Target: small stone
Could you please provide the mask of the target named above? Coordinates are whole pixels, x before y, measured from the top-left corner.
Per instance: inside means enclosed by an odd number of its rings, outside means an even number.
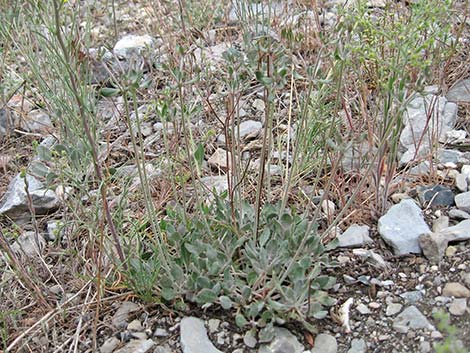
[[[393,316],[397,314],[402,310],[403,306],[402,304],[398,303],[389,303],[386,309],[386,316]]]
[[[470,192],[464,192],[466,193],[462,193],[455,196],[455,202],[457,207],[461,210],[466,212],[470,212]]]
[[[422,205],[439,206],[452,206],[454,203],[454,195],[452,191],[449,187],[440,185],[433,186],[421,186],[417,188],[419,198]]]
[[[402,201],[403,200],[407,199],[411,199],[411,196],[406,193],[394,193],[391,197],[392,201],[396,204]]]
[[[364,339],[352,339],[351,344],[351,346],[347,353],[366,353],[367,349],[367,345]]]
[[[253,107],[257,110],[263,112],[265,111],[265,102],[262,100],[258,98],[256,99],[255,99],[253,103]]]
[[[463,283],[465,283],[466,286],[470,287],[470,272],[466,272],[468,273],[462,273],[461,276]]]
[[[327,216],[331,216],[335,214],[336,210],[336,207],[334,203],[330,200],[323,200],[321,206],[323,213],[327,215]]]
[[[460,283],[456,282],[450,282],[445,285],[443,289],[443,294],[444,296],[460,298],[469,298],[470,296],[470,290]]]
[[[160,338],[169,336],[169,334],[165,329],[161,328],[157,328],[154,333],[154,337],[156,337]]]
[[[123,347],[113,352],[116,353],[145,353],[149,351],[155,344],[154,340],[149,339],[145,340],[138,339],[140,340],[132,340]]]
[[[424,220],[421,209],[415,204],[413,200],[402,200],[399,204],[392,206],[388,212],[378,220],[378,230],[383,239],[392,246],[395,254],[398,255],[403,255],[411,253],[421,253],[421,249],[418,240],[419,236],[424,233],[429,233],[430,229]]]
[[[408,291],[410,292],[405,292],[399,295],[408,303],[416,303],[422,300],[423,298],[424,297],[422,292],[420,291]]]
[[[433,232],[438,232],[444,229],[449,227],[449,217],[445,216],[441,216],[434,220],[433,223],[432,228]]]
[[[114,54],[120,58],[128,59],[134,55],[140,55],[143,50],[148,47],[152,46],[154,42],[154,39],[148,35],[139,36],[135,35],[127,35],[120,39],[115,45],[113,49]]]
[[[466,192],[468,189],[467,178],[466,176],[462,174],[458,174],[456,177],[455,182],[455,184],[458,190],[462,192]]]
[[[218,319],[209,319],[208,322],[208,327],[209,331],[211,334],[216,332],[217,331],[218,331],[221,321]]]
[[[184,353],[222,353],[221,351],[215,348],[215,347],[209,339],[204,325],[204,321],[194,317],[185,317],[181,320],[180,329],[180,339],[181,347]]]
[[[132,332],[132,334],[131,334],[134,339],[145,340],[149,337],[147,336],[146,332]]]
[[[24,254],[29,257],[38,256],[40,255],[45,244],[45,239],[41,235],[37,236],[35,232],[26,232],[18,237],[15,242],[11,245],[11,249],[14,253],[19,254]]]
[[[388,268],[388,263],[383,259],[381,255],[378,254],[371,250],[363,249],[353,249],[353,254],[360,257],[368,262],[375,267],[384,269]],[[358,277],[358,280],[360,280],[360,277]]]
[[[59,200],[56,194],[51,190],[46,189],[44,184],[36,178],[28,174],[24,178],[19,174],[17,174],[10,183],[6,192],[0,202],[0,215],[3,214],[13,219],[17,219],[27,217],[30,215],[29,204],[27,190],[32,200],[32,205],[37,216],[46,214],[50,211],[56,209],[59,205]],[[25,179],[28,185],[26,187]]]
[[[381,306],[381,304],[376,302],[372,302],[367,305],[372,309],[376,309],[375,310],[380,308]]]
[[[292,353],[301,353],[304,351],[304,347],[293,334],[284,328],[276,327],[274,329],[274,338],[268,345],[264,344],[259,348],[258,353],[283,353],[287,352]],[[321,353],[327,353],[326,351]]]
[[[250,330],[251,331],[247,331],[243,338],[243,341],[246,346],[250,348],[254,348],[256,346],[257,342],[257,340],[252,331]]]
[[[452,301],[452,302],[449,307],[449,311],[452,315],[456,316],[460,316],[464,315],[467,311],[467,299],[463,298],[457,298]]]
[[[257,136],[260,132],[263,126],[261,122],[253,120],[246,120],[248,121],[244,121],[237,126],[235,126],[234,136],[237,137],[237,135],[240,139],[247,138],[253,138]],[[225,143],[225,136],[226,135],[222,134],[218,136],[218,142],[221,143]]]
[[[402,313],[397,316],[393,322],[393,326],[394,330],[400,333],[407,333],[411,329],[413,330],[418,329],[422,329],[435,330],[434,325],[430,324],[426,317],[414,306],[409,306],[411,307],[406,308]]]
[[[119,307],[114,316],[112,320],[112,323],[116,328],[121,329],[125,328],[127,325],[127,321],[130,313],[132,313],[136,311],[140,308],[138,304],[131,302],[122,302]]]
[[[310,351],[312,353],[336,353],[338,348],[336,338],[328,334],[318,334],[315,339],[314,346]]]
[[[445,252],[446,257],[450,258],[454,256],[456,253],[458,249],[456,248],[458,247],[452,246],[448,246]]]
[[[353,224],[342,234],[338,236],[339,247],[361,247],[365,245],[374,242],[369,236],[369,227],[365,225],[361,226],[356,224]]]
[[[130,331],[143,331],[144,329],[140,321],[138,320],[133,320],[127,325],[127,329]]]
[[[120,340],[114,336],[107,339],[100,348],[100,353],[112,353],[117,347],[120,343]]]
[[[213,167],[216,168],[226,169],[228,168],[226,167],[231,165],[231,153],[221,148],[217,148],[217,149],[208,160],[208,164]]]
[[[470,214],[464,211],[457,209],[453,208],[455,209],[451,209],[448,214],[451,219],[456,219],[460,220],[465,219],[470,219]]]
[[[420,348],[420,353],[427,353],[431,352],[431,344],[427,341],[420,342],[419,350]]]
[[[356,309],[359,313],[363,315],[367,315],[371,313],[370,309],[365,305],[362,302],[361,304],[357,305]]]
[[[450,88],[446,95],[447,100],[451,102],[462,103],[466,103],[470,102],[470,79],[464,79],[459,81]]]

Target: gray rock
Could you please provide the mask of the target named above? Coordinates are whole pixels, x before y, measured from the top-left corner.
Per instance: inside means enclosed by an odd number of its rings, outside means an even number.
[[[208,160],[208,164],[213,167],[218,169],[218,168],[226,170],[225,169],[231,165],[231,153],[221,148],[217,148],[216,150],[211,156]]]
[[[426,258],[435,263],[439,263],[443,257],[446,249],[449,242],[458,241],[465,241],[470,239],[470,220],[465,220],[454,226],[446,228],[437,233],[424,233],[419,236],[419,243]]]
[[[404,117],[404,122],[405,126],[400,136],[400,143],[407,151],[402,157],[400,161],[402,164],[410,162],[415,155],[420,156],[427,154],[430,150],[429,145],[429,141],[433,141],[437,137],[438,141],[445,142],[447,132],[453,129],[457,118],[457,104],[447,101],[446,97],[439,97],[429,94],[423,97],[419,95],[411,101],[407,107]],[[417,146],[419,146],[419,150],[415,151]]]
[[[435,232],[435,233],[440,231],[449,227],[449,217],[440,215],[441,216],[434,220],[432,226],[432,231]]]
[[[418,302],[422,300],[424,297],[423,293],[420,291],[410,291],[400,294],[400,297],[404,299],[406,303],[411,303],[413,304]]]
[[[169,336],[169,334],[166,329],[160,328],[156,328],[156,329],[153,335],[155,337],[162,338],[160,337],[165,337]]]
[[[416,329],[425,329],[434,331],[435,329],[434,327],[420,311],[414,306],[409,306],[411,307],[406,308],[402,313],[397,316],[393,322],[393,329],[400,333],[407,333],[409,329],[415,330]]]
[[[122,302],[119,307],[112,319],[112,325],[117,328],[120,329],[124,329],[127,325],[127,321],[129,317],[129,314],[139,310],[140,306],[138,304],[131,302]]]
[[[420,342],[419,350],[420,348],[420,353],[427,353],[431,352],[431,344],[427,341]]]
[[[470,101],[470,79],[466,79],[464,80],[459,81],[447,92],[446,96],[447,100],[451,102],[461,103],[464,102],[469,103]]]
[[[384,269],[388,268],[388,263],[383,259],[381,255],[378,254],[371,250],[361,249],[353,249],[353,254],[360,257],[365,260],[373,266],[379,268]],[[357,278],[360,280],[361,276]]]
[[[468,188],[467,178],[466,175],[460,173],[456,176],[455,183],[455,184],[458,190],[462,192],[467,192]]]
[[[40,254],[45,244],[45,239],[39,234],[36,242],[36,236],[35,232],[26,232],[19,236],[11,246],[11,248],[15,253],[20,254],[22,253],[28,256],[35,256]]]
[[[47,241],[54,241],[62,237],[63,233],[64,224],[60,221],[51,221],[49,222],[48,222],[46,227],[47,231],[45,235]]]
[[[429,161],[424,161],[415,166],[410,169],[410,175],[417,175],[415,176],[427,175],[430,171],[430,165]]]
[[[174,352],[171,347],[167,344],[164,345],[156,347],[153,353],[170,353]]]
[[[356,309],[360,314],[365,315],[371,314],[371,311],[365,304],[361,303],[358,305],[357,305]]]
[[[113,352],[116,353],[145,353],[149,351],[155,344],[154,340],[149,339],[143,340],[145,339],[141,339],[137,340],[132,340],[123,347]]]
[[[261,122],[253,120],[246,120],[248,121],[244,121],[237,126],[236,125],[234,135],[239,137],[239,139],[256,137],[259,133],[261,131],[262,127],[263,126]],[[218,142],[221,143],[225,143],[225,136],[226,135],[222,134],[218,136]]]
[[[442,149],[437,152],[437,153],[436,157],[439,162],[440,163],[444,165],[451,163],[456,164],[462,163],[466,163],[470,162],[466,154],[460,151],[453,149]]]
[[[314,346],[311,350],[311,353],[336,353],[338,348],[336,338],[328,334],[318,334],[315,339]]]
[[[347,353],[366,353],[367,351],[367,345],[364,339],[352,339],[351,344],[351,346]]]
[[[302,353],[304,350],[304,345],[300,344],[298,340],[294,335],[284,328],[274,327],[274,339],[267,345],[265,344],[260,346],[258,353],[283,353],[287,352],[292,353]]]
[[[228,184],[227,177],[225,176],[210,176],[202,178],[201,177],[200,181],[206,189],[207,188],[210,192],[214,191],[218,194],[219,194],[227,190],[228,190]]]
[[[411,200],[407,199],[402,201],[398,204],[391,207],[387,213],[378,220],[378,229],[379,233],[386,242],[391,245],[396,255],[403,255],[411,253],[420,253],[421,249],[418,240],[419,236],[424,233],[429,233],[430,229],[424,220],[421,209]]]
[[[463,298],[457,298],[453,300],[453,301],[449,306],[449,311],[452,315],[456,316],[460,316],[464,315],[467,311],[467,299]]]
[[[470,219],[470,214],[464,211],[457,209],[451,209],[448,214],[451,219],[456,219],[461,220]]]
[[[127,326],[127,330],[132,331],[143,331],[144,329],[140,321],[141,320],[135,320],[131,321]]]
[[[119,345],[120,341],[118,338],[114,337],[110,337],[110,338],[106,340],[100,348],[100,353],[112,353],[115,349]]]
[[[7,190],[0,203],[0,214],[3,214],[13,219],[25,218],[29,217],[28,197],[27,197],[25,180],[19,173],[10,183]],[[34,177],[26,173],[26,180],[28,184],[28,191],[31,197],[34,210],[37,215],[43,215],[52,210],[57,209],[59,205],[59,201],[55,193],[51,190],[45,189],[44,184]]]
[[[402,310],[403,306],[402,304],[398,303],[391,303],[387,305],[386,312],[386,316],[393,316],[397,314]]]
[[[465,272],[467,273],[462,272],[464,273],[461,273],[461,277],[463,282],[466,286],[470,287],[470,272]]]
[[[461,210],[466,212],[470,212],[470,191],[468,192],[467,192],[456,195],[455,200],[456,206]]]
[[[35,132],[39,133],[46,132],[50,131],[53,127],[53,125],[49,115],[44,112],[40,110],[32,110],[27,116],[21,123],[21,128],[26,131],[34,133]]]
[[[443,296],[449,297],[464,298],[470,298],[470,290],[463,285],[463,284],[456,282],[450,282],[445,285],[442,292]]]
[[[440,185],[433,186],[421,186],[417,188],[418,196],[422,205],[439,206],[452,206],[454,203],[454,195],[451,189],[448,187]]]
[[[15,116],[10,110],[4,108],[0,108],[0,138],[1,138],[10,134],[14,129],[16,125],[16,121]]]
[[[181,347],[184,353],[223,353],[217,349],[208,338],[206,329],[204,325],[204,321],[200,319],[193,317],[185,317],[181,320],[180,329],[180,339]]]
[[[461,169],[461,174],[465,176],[468,183],[470,183],[470,165],[463,165]]]
[[[367,244],[373,243],[373,240],[369,236],[369,227],[365,225],[362,226],[355,224],[349,227],[344,233],[339,235],[338,238],[339,243],[339,247],[361,247]]]

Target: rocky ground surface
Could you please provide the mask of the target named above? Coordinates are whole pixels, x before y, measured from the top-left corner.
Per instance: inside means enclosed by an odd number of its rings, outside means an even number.
[[[449,334],[440,328],[434,314],[439,311],[450,313],[451,323],[457,327],[457,346],[470,348],[470,171],[469,132],[470,74],[467,69],[467,77],[459,80],[446,91],[434,86],[427,87],[426,94],[416,97],[407,108],[407,119],[400,137],[402,150],[401,165],[410,167],[391,196],[385,212],[377,220],[353,223],[335,229],[340,246],[329,254],[340,263],[339,267],[328,269],[338,280],[330,294],[338,301],[326,318],[317,322],[318,334],[310,334],[297,325],[278,323],[272,341],[266,342],[255,331],[241,331],[227,313],[210,308],[179,313],[157,306],[144,305],[129,292],[111,296],[105,302],[98,334],[101,353],[155,352],[214,353],[218,352],[299,353],[432,352],[436,342],[441,342]],[[60,209],[68,192],[59,186],[52,191],[40,177],[48,166],[42,153],[56,143],[54,127],[48,113],[16,94],[0,112],[0,134],[5,142],[1,151],[0,166],[5,176],[0,183],[0,213],[16,223],[4,223],[26,231],[11,242],[11,248],[20,258],[24,256],[54,263],[69,240],[63,237],[61,226],[67,219],[51,212]],[[111,71],[126,65],[144,65],[140,50],[145,46],[158,47],[158,40],[147,34],[122,36],[108,53],[95,62],[94,82],[104,82]],[[255,150],[263,127],[264,102],[256,91],[244,103],[239,130],[247,151]],[[227,169],[225,137],[218,128],[211,152],[205,156],[206,177],[200,179],[202,183],[219,191],[227,190],[227,179],[210,171]],[[56,299],[51,308],[72,304],[77,311],[84,310],[73,326],[82,328],[91,323],[87,305],[76,300],[84,295],[68,276],[68,285],[50,285]],[[172,125],[151,118],[141,126],[149,157],[158,154],[161,135],[175,133]],[[119,132],[122,140],[112,147],[121,154],[120,143],[129,140],[129,131],[120,128],[113,119],[122,106],[120,100],[102,99],[99,112],[108,122],[105,129]],[[22,333],[44,352],[49,352],[48,336],[26,328],[42,322],[47,330],[49,316],[31,317],[16,328],[20,337]],[[194,55],[208,57],[215,66],[228,44],[213,41]],[[312,203],[321,208],[325,219],[339,213],[339,200],[325,200],[319,205],[319,198],[312,197]],[[76,339],[84,352],[93,344],[89,335],[71,334],[69,342]],[[1,296],[7,298],[9,294],[5,284],[12,280],[12,271],[5,271],[1,276]],[[353,153],[345,154],[344,169],[353,169],[359,162]],[[207,122],[195,120],[192,129],[199,131],[212,127]],[[148,173],[151,178],[158,179],[163,172],[149,164]],[[273,177],[283,172],[279,164],[274,164],[267,169]],[[117,171],[124,175],[136,175],[136,168],[127,166]],[[432,153],[434,158],[414,163],[417,157]],[[322,19],[333,21],[337,14],[327,11]],[[433,137],[440,142],[438,149],[426,143]],[[429,123],[423,116],[430,116],[436,129],[427,130]],[[39,222],[31,224],[31,205]],[[237,13],[229,12],[230,21],[237,23]],[[416,134],[425,137],[417,149]],[[50,335],[62,335],[56,324]],[[27,165],[25,179],[17,171]],[[33,140],[40,141],[40,148],[31,147]],[[253,159],[253,170],[259,165],[259,160]],[[381,7],[381,1],[373,1],[372,6]],[[137,189],[139,181],[136,177],[133,185]],[[148,107],[143,105],[138,109],[144,112]],[[53,317],[59,313],[52,309]]]

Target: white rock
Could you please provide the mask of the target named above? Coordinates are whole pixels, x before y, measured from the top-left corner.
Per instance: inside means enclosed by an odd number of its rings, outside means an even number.
[[[217,349],[208,338],[206,329],[202,320],[194,317],[185,317],[181,320],[180,331],[180,339],[181,347],[184,353],[223,353]]]
[[[365,225],[361,226],[356,224],[353,224],[342,234],[338,236],[339,247],[361,247],[367,244],[373,243],[373,240],[369,236],[369,227]]]
[[[140,36],[136,35],[127,35],[119,40],[115,45],[113,51],[116,56],[120,58],[129,59],[133,55],[140,55],[145,48],[152,47],[155,41],[151,36],[147,35]]]

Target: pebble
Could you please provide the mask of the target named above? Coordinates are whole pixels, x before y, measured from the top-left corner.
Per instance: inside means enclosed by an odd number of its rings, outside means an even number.
[[[112,353],[119,344],[120,342],[120,340],[114,336],[107,339],[100,348],[100,353]]]
[[[469,298],[470,296],[470,290],[460,283],[456,282],[450,282],[445,285],[443,289],[443,294],[444,296],[460,298]]]
[[[422,329],[435,330],[434,326],[430,323],[424,315],[414,306],[409,306],[393,320],[393,329],[400,333],[407,333],[411,329]]]
[[[282,353],[286,352],[293,353],[300,353],[304,352],[304,347],[293,334],[284,328],[276,327],[274,329],[274,339],[268,344],[264,344],[259,348],[258,353]],[[330,351],[320,351],[317,353],[326,353]],[[314,353],[313,349],[311,352]]]
[[[310,352],[313,353],[336,353],[338,348],[336,338],[328,334],[318,334],[315,339],[314,346],[311,350]],[[287,349],[286,351],[283,352],[287,352]]]
[[[208,338],[206,329],[204,325],[204,321],[200,319],[193,317],[185,317],[181,320],[180,329],[180,339],[181,347],[184,353],[223,353],[216,348]]]
[[[265,108],[265,102],[261,99],[258,98],[253,101],[253,107],[257,110],[263,112],[264,112]]]
[[[165,329],[161,328],[157,328],[154,333],[154,337],[167,337],[169,334]]]
[[[130,331],[143,331],[144,329],[140,321],[138,320],[133,320],[127,325],[127,329]]]
[[[464,298],[455,298],[449,306],[449,311],[452,315],[456,316],[460,316],[465,314],[467,310],[467,300]]]
[[[393,316],[397,314],[402,310],[403,306],[402,304],[398,303],[391,303],[387,306],[386,311],[386,316]]]
[[[420,353],[427,353],[431,352],[431,344],[427,341],[420,342],[419,350],[420,348]]]
[[[448,246],[445,252],[445,255],[449,258],[453,257],[456,253],[458,249],[454,246]]]
[[[127,321],[129,314],[136,311],[140,308],[138,304],[131,302],[123,302],[118,309],[115,314],[112,320],[112,325],[119,329],[125,328],[127,325]]]
[[[370,309],[364,304],[362,303],[358,305],[357,305],[356,309],[359,313],[363,315],[367,315],[371,313]]]
[[[373,242],[373,240],[369,236],[369,226],[364,225],[362,226],[355,224],[353,224],[342,234],[338,236],[339,247],[360,247]]]
[[[155,344],[154,340],[149,339],[145,340],[140,339],[138,340],[132,340],[123,347],[113,352],[116,353],[145,353],[149,351]]]
[[[321,206],[321,208],[324,214],[328,215],[326,216],[331,216],[335,214],[336,208],[335,203],[330,200],[323,200]]]
[[[465,212],[470,212],[470,191],[468,192],[462,193],[455,196],[455,201],[457,208]]]
[[[423,298],[423,293],[420,291],[408,291],[410,292],[405,292],[399,295],[408,303],[415,303],[421,301]]]
[[[468,273],[462,273],[461,276],[463,283],[465,283],[465,285],[470,287],[470,272],[466,272]]]
[[[351,342],[351,346],[347,353],[365,353],[367,350],[367,345],[364,339],[353,339]]]
[[[462,192],[467,192],[468,186],[467,181],[467,177],[464,175],[459,173],[456,177],[455,182],[457,189]]]
[[[250,348],[254,348],[256,346],[257,342],[257,340],[252,331],[250,330],[251,331],[247,331],[243,338],[243,341],[246,346]]]

